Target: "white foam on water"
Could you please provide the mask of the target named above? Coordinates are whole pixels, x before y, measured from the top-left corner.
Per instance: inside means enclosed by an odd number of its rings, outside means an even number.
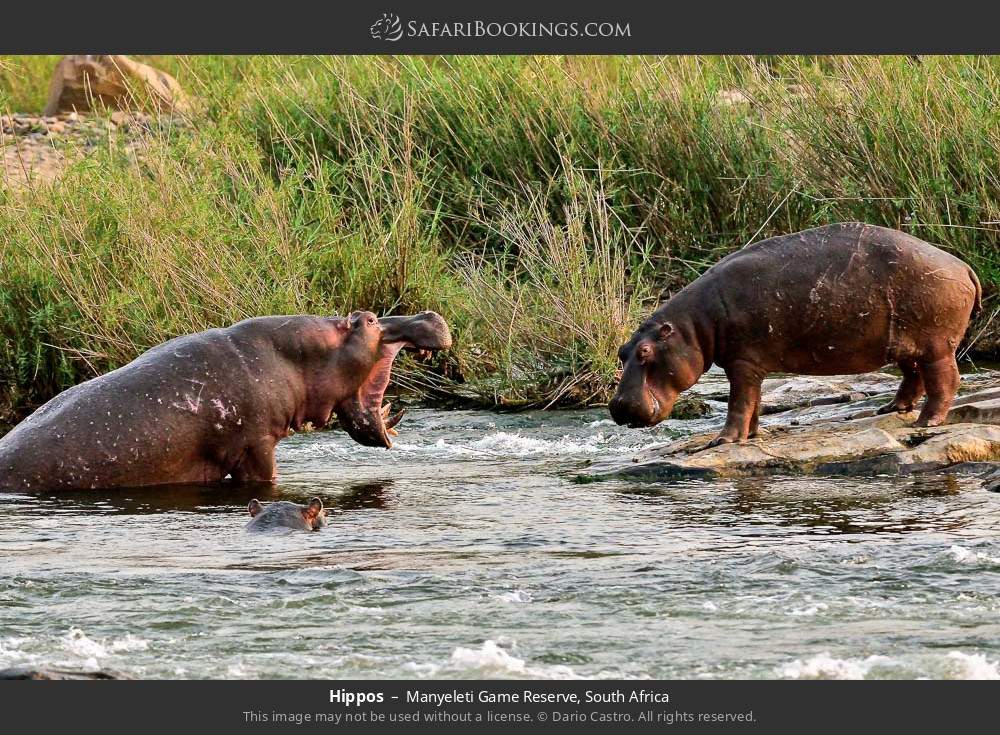
[[[25,663],[27,659],[31,658],[30,654],[23,650],[24,644],[28,643],[29,639],[24,637],[10,636],[0,637],[0,666],[4,667],[21,663]]]
[[[955,678],[973,680],[1000,680],[1000,660],[989,661],[984,654],[969,654],[959,651],[950,651],[947,656],[956,675]]]
[[[391,659],[387,657],[361,653],[359,651],[347,654],[324,659],[325,663],[334,670],[339,670],[347,668],[368,670],[375,669],[383,670],[390,663]]]
[[[800,617],[810,617],[828,609],[828,604],[820,602],[801,608],[793,608],[789,611],[789,615]]]
[[[605,426],[611,426],[615,425],[614,419],[599,419],[589,423],[588,426],[595,428]]]
[[[4,637],[0,637],[0,654],[9,651],[19,651],[22,645],[30,639],[24,637],[10,636],[6,636]]]
[[[613,451],[634,451],[663,442],[663,436],[647,435],[630,435],[617,431],[580,436],[564,435],[553,438],[544,438],[527,435],[517,431],[492,431],[485,434],[469,432],[469,441],[441,438],[429,443],[411,443],[404,440],[395,440],[392,457],[399,459],[402,455],[457,458],[524,457],[544,457],[603,454]],[[383,450],[366,450],[353,445],[324,442],[312,442],[298,445],[279,445],[279,452],[289,458],[312,458],[349,455],[354,459],[368,451],[381,459],[385,456]]]
[[[498,674],[512,674],[536,678],[559,679],[582,679],[569,667],[564,665],[542,666],[528,666],[524,660],[509,653],[493,640],[486,640],[478,649],[456,647],[449,658],[449,666],[459,670]]]
[[[520,603],[527,603],[532,601],[532,595],[528,592],[516,588],[515,590],[507,592],[494,596],[498,600],[503,602]]]
[[[871,562],[871,557],[864,554],[860,554],[841,561],[840,563],[846,565],[853,565],[858,566],[865,565]]]
[[[710,601],[706,601],[702,603],[701,608],[709,612],[717,612],[719,609],[718,605]]]
[[[478,669],[482,668],[487,669],[493,668],[521,673],[525,672],[525,664],[524,660],[513,656],[500,647],[495,641],[486,640],[479,649],[473,649],[462,647],[456,647],[450,656],[450,663],[460,668]]]
[[[829,652],[823,652],[804,660],[797,659],[779,668],[778,672],[781,677],[793,679],[834,679],[847,680],[864,679],[873,667],[879,665],[891,665],[895,663],[893,659],[883,656],[874,655],[863,659],[839,659],[831,656]]]
[[[420,663],[411,661],[403,664],[402,669],[419,677],[425,677],[430,678],[435,676],[440,669],[440,666],[430,663]]]
[[[62,647],[68,652],[74,655],[90,660],[95,660],[107,656],[109,652],[106,646],[99,642],[90,638],[79,628],[71,628],[68,632],[62,639]]]
[[[228,666],[226,672],[227,678],[248,678],[249,674],[248,673],[241,663],[236,663]]]
[[[348,605],[346,611],[348,614],[357,615],[378,616],[384,614],[384,610],[382,607],[374,606]]]
[[[63,649],[74,656],[84,660],[85,665],[96,668],[98,659],[105,658],[112,654],[145,650],[149,647],[148,641],[137,637],[130,633],[121,638],[109,641],[105,640],[96,640],[86,635],[82,629],[73,627],[62,638],[60,642]]]
[[[1000,564],[1000,557],[990,555],[982,552],[978,552],[956,544],[950,547],[948,552],[956,562],[963,564],[967,563],[972,564],[979,563]]]
[[[112,641],[110,648],[111,652],[127,652],[145,650],[149,649],[149,641],[137,637],[129,633],[122,638]]]
[[[522,435],[517,432],[498,431],[483,436],[467,444],[455,444],[442,439],[430,445],[401,445],[403,449],[461,456],[548,456],[582,454],[592,454],[606,451],[610,442],[619,438],[612,438],[600,433],[587,437],[575,439],[565,435],[557,439],[545,439]]]

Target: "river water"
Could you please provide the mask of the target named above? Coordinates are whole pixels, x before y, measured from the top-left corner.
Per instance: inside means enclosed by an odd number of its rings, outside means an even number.
[[[574,483],[573,477],[590,459],[628,453],[677,433],[718,425],[721,415],[639,431],[615,427],[601,410],[497,415],[485,412],[416,410],[407,415],[392,451],[361,448],[339,432],[300,433],[278,445],[281,485],[272,492],[191,487],[53,496],[0,495],[0,664],[113,670],[133,677],[207,678],[634,677],[673,678],[1000,678],[1000,495],[984,491],[975,478],[945,475],[904,478],[774,478],[754,480]],[[304,500],[319,494],[332,512],[328,528],[314,533],[248,534],[246,505],[252,496]]]

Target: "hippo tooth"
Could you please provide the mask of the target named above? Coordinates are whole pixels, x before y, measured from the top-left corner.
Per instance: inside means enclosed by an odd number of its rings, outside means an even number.
[[[401,411],[384,421],[384,425],[387,431],[391,429],[398,424],[405,412],[406,411]]]

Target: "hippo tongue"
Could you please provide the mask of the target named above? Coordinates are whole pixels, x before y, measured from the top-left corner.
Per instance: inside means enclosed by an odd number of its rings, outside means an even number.
[[[402,417],[403,411],[389,417],[390,404],[382,405],[384,394],[391,377],[391,370],[394,359],[405,343],[398,342],[381,345],[377,359],[366,380],[360,387],[356,395],[338,409],[338,418],[351,437],[363,445],[390,448],[392,444],[389,436],[397,434],[394,427]]]
[[[385,391],[390,381],[392,365],[397,354],[403,347],[405,343],[396,342],[387,344],[383,343],[380,347],[378,356],[375,364],[371,370],[367,379],[361,386],[358,392],[360,401],[363,408],[368,411],[377,412],[382,416],[382,403]]]

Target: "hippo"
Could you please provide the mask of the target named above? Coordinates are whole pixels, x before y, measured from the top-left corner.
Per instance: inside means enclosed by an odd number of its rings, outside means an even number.
[[[893,363],[902,371],[902,382],[893,399],[878,412],[910,412],[926,393],[916,426],[937,426],[944,421],[960,382],[955,353],[973,313],[981,307],[982,289],[975,273],[965,262],[911,235],[883,227],[851,222],[829,225],[759,241],[725,257],[659,307],[618,351],[623,375],[608,408],[615,422],[633,427],[653,426],[668,417],[678,394],[692,386],[713,363],[723,368],[731,384],[725,426],[709,446],[745,441],[757,435],[762,379],[772,372],[824,375],[865,373]]]
[[[372,312],[356,311],[345,317],[296,315],[249,318],[233,325],[175,338],[145,352],[129,364],[64,391],[47,402],[0,440],[0,489],[17,491],[101,489],[180,483],[216,483],[228,477],[235,481],[273,483],[276,478],[274,450],[277,442],[308,423],[323,427],[335,413],[341,427],[356,441],[367,446],[389,448],[402,412],[392,415],[383,398],[396,354],[404,348],[426,354],[450,347],[451,337],[445,319],[433,312],[378,318]]]
[[[307,531],[318,530],[326,525],[326,515],[321,498],[313,497],[308,505],[303,505],[287,501],[276,501],[264,506],[256,498],[250,501],[247,509],[252,519],[246,526],[246,530],[250,531],[303,530]]]

